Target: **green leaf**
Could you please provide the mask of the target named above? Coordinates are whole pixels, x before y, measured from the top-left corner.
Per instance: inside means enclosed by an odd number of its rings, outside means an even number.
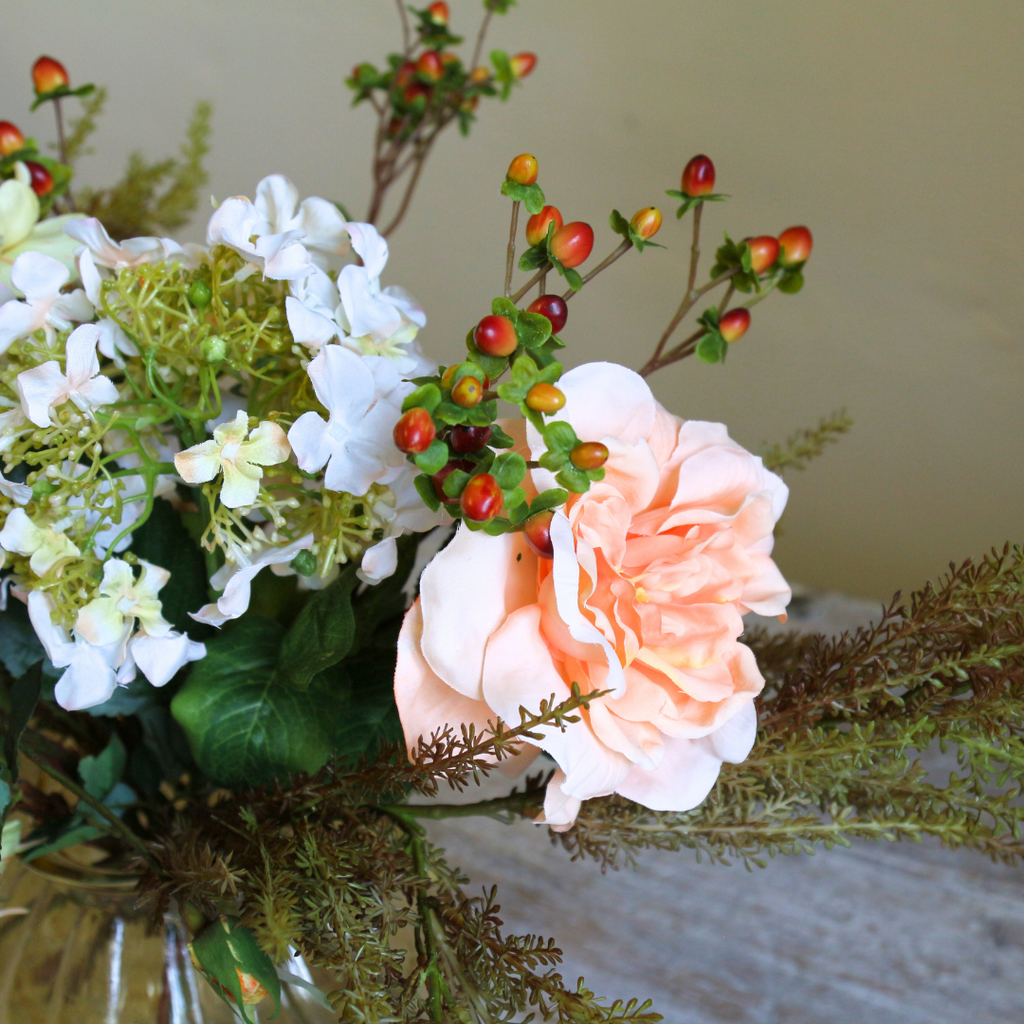
[[[509,299],[505,297],[496,297],[492,302],[492,315],[504,316],[511,320],[514,324],[518,319],[520,312],[514,303]]]
[[[796,271],[786,271],[779,280],[777,287],[779,291],[785,294],[796,294],[804,287],[804,275],[798,270]]]
[[[451,498],[459,498],[470,478],[471,474],[461,469],[455,469],[445,477],[442,487],[445,494]]]
[[[515,201],[524,202],[530,194],[529,190],[532,186],[523,185],[507,177],[501,187],[501,194]]]
[[[436,383],[431,382],[421,386],[407,396],[402,404],[402,413],[406,412],[413,408],[420,407],[425,408],[429,413],[433,413],[442,398],[440,389]]]
[[[528,388],[537,382],[539,375],[537,365],[529,356],[524,354],[518,357],[514,362],[511,368],[511,376],[513,381],[520,386]]]
[[[517,336],[520,343],[527,348],[535,348],[544,344],[551,337],[551,321],[540,313],[521,312],[516,325]]]
[[[493,356],[484,353],[475,345],[471,330],[467,336],[466,343],[469,354],[473,362],[480,366],[491,380],[495,380],[507,366],[507,357]]]
[[[350,565],[328,587],[313,593],[285,635],[280,650],[279,679],[300,690],[304,690],[311,684],[313,677],[341,661],[350,650],[354,636],[354,620],[350,596],[357,580],[354,565]]]
[[[484,525],[483,529],[486,534],[493,536],[499,536],[513,531],[514,527],[510,520],[499,517],[491,520]]]
[[[720,334],[716,331],[704,335],[698,342],[695,352],[697,358],[703,362],[711,364],[720,362],[724,362],[727,344]]]
[[[292,772],[316,772],[331,755],[336,725],[346,714],[345,706],[326,674],[318,675],[304,692],[274,678],[284,630],[276,621],[248,615],[230,629],[207,643],[207,656],[195,664],[187,680],[170,705],[173,716],[185,730],[194,758],[207,777],[223,785],[251,786],[266,783]]]
[[[521,256],[519,262],[519,269],[525,271],[537,270],[549,262],[548,248],[546,242],[542,242],[526,250]]]
[[[207,574],[203,554],[188,532],[179,514],[167,499],[155,499],[149,519],[132,535],[131,550],[140,558],[171,571],[170,579],[160,592],[163,615],[177,629],[197,638],[213,635],[214,630],[191,619],[188,613],[199,609],[207,600]]]
[[[552,508],[558,507],[564,504],[568,497],[566,490],[559,488],[553,488],[544,491],[537,495],[531,503],[529,509],[529,515],[534,515]]]
[[[557,471],[570,462],[567,450],[557,449],[546,451],[538,458],[539,467],[552,471]]]
[[[568,452],[577,445],[579,441],[575,431],[569,423],[564,421],[554,421],[546,425],[543,432],[545,445],[549,452],[560,451]]]
[[[0,825],[1,827],[11,804],[18,799],[17,783],[18,775],[18,750],[21,737],[35,710],[41,691],[43,662],[39,660],[10,685],[7,717],[7,727],[4,733],[2,746],[3,762],[0,766],[0,781],[6,785],[6,797],[0,805]]]
[[[457,403],[446,401],[442,401],[434,411],[433,415],[434,419],[448,425],[458,425],[467,422],[468,414],[469,410],[456,404]]]
[[[428,475],[432,475],[440,471],[449,459],[449,449],[447,444],[436,437],[427,450],[415,456],[414,462],[421,471]]]
[[[515,441],[496,423],[491,424],[492,434],[488,444],[492,448],[506,449],[515,447]]]
[[[540,382],[552,384],[556,383],[561,377],[563,370],[562,364],[556,361],[552,361],[543,367],[538,374],[538,379]]]
[[[556,481],[568,490],[577,493],[586,493],[590,485],[590,479],[586,473],[567,462],[565,466],[556,474]]]
[[[500,88],[500,97],[502,101],[508,100],[515,78],[507,53],[501,50],[492,50],[490,54],[491,61],[495,69],[495,79]]]
[[[508,513],[509,521],[513,527],[521,524],[530,514],[530,505],[524,501],[510,509]]]
[[[524,478],[527,470],[526,460],[517,453],[504,453],[495,458],[491,471],[501,489],[507,491],[517,487]]]
[[[86,792],[100,800],[104,800],[122,778],[126,761],[126,752],[123,743],[115,732],[111,737],[107,746],[99,755],[82,757],[79,762],[78,772]]]
[[[625,239],[629,239],[630,235],[630,222],[615,208],[608,219],[613,232],[620,235]]]
[[[574,291],[579,291],[583,285],[583,280],[580,274],[574,268],[560,268],[561,272],[570,288]]]
[[[524,206],[529,213],[533,215],[539,214],[542,210],[545,204],[545,195],[540,185],[536,182],[528,186],[525,186],[526,193],[523,199]]]
[[[415,476],[414,485],[421,498],[426,506],[432,511],[437,511],[441,508],[441,503],[437,497],[431,478],[423,474]]]
[[[486,426],[490,425],[497,415],[497,402],[493,399],[489,399],[466,411],[467,414],[464,422],[474,426]]]
[[[15,680],[24,675],[31,666],[45,657],[45,653],[29,620],[26,607],[22,602],[10,600],[5,611],[0,614],[0,661]]]

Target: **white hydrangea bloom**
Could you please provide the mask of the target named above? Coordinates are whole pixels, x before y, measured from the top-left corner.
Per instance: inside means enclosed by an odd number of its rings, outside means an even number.
[[[0,549],[30,558],[29,567],[38,576],[43,576],[60,563],[81,556],[80,550],[60,529],[61,524],[37,526],[22,508],[15,508],[8,514],[0,531]]]
[[[39,252],[27,252],[20,255],[13,264],[11,278],[14,285],[25,297],[24,301],[12,299],[0,306],[0,353],[4,352],[13,342],[29,336],[38,330],[44,329],[47,343],[51,344],[57,332],[70,330],[73,322],[84,322],[93,318],[93,306],[81,288],[65,294],[61,290],[71,276],[67,267],[58,260]]]

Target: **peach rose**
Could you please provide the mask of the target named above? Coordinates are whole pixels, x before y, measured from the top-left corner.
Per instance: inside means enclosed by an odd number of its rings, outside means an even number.
[[[724,761],[741,762],[753,744],[757,720],[753,700],[765,683],[750,649],[739,642],[745,612],[782,615],[792,593],[771,558],[773,530],[789,495],[784,483],[729,437],[722,424],[680,420],[661,407],[640,375],[615,364],[593,363],[569,371],[558,384],[568,398],[562,414],[583,440],[600,440],[610,449],[605,478],[583,495],[573,495],[552,522],[553,560],[535,556],[519,532],[495,538],[460,526],[453,540],[421,574],[421,597],[408,612],[399,640],[395,693],[409,749],[445,724],[518,722],[520,706],[533,710],[553,694],[563,701],[576,681],[584,692],[609,690],[564,731],[550,727],[538,743],[560,766],[548,787],[543,820],[558,829],[572,825],[583,799],[617,793],[656,810],[685,811],[706,798]],[[545,451],[540,434],[529,425],[526,443],[534,460]],[[537,491],[556,486],[553,474],[537,468],[531,476]]]

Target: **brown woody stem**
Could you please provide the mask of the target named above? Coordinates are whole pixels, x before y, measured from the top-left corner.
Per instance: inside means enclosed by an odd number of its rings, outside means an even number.
[[[582,283],[581,288],[632,248],[633,244],[631,240],[626,239],[602,262],[582,279]],[[572,298],[576,291],[570,289],[561,297],[567,302]]]
[[[504,289],[503,294],[507,297],[510,295],[514,264],[516,235],[519,215],[520,201],[513,201],[509,238],[507,249]]]

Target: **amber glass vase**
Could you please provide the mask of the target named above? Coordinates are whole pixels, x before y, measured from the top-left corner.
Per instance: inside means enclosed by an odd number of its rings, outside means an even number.
[[[0,1024],[224,1024],[241,1019],[217,995],[192,966],[187,946],[188,935],[177,916],[168,913],[159,927],[134,909],[137,877],[78,864],[72,857],[58,854],[31,864],[9,863],[0,882]],[[283,985],[282,1009],[274,1024],[324,1024],[338,1020],[301,981],[312,984],[313,978],[299,958],[294,958],[288,968],[297,982]],[[251,1011],[261,1024],[274,1012],[273,1000],[268,999]]]

